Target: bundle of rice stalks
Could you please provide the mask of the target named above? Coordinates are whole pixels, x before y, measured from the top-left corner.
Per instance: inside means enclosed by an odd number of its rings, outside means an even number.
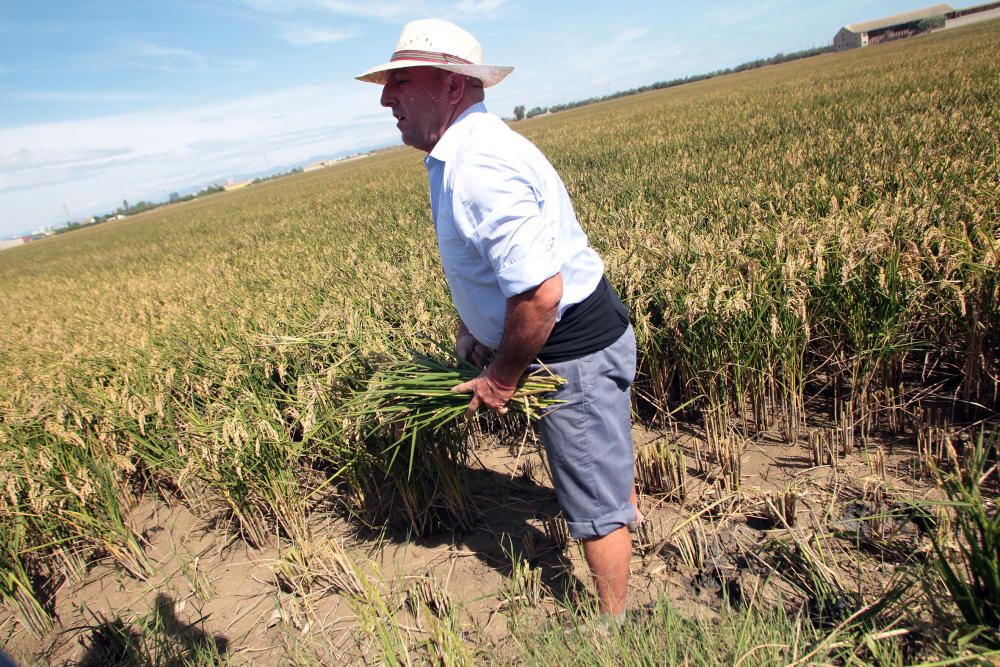
[[[411,360],[390,363],[380,368],[348,402],[346,414],[364,424],[361,438],[366,440],[377,439],[379,433],[390,432],[392,440],[383,452],[388,470],[393,467],[402,451],[407,458],[407,476],[411,475],[420,435],[442,432],[455,425],[466,414],[471,394],[452,392],[453,387],[478,376],[482,371],[471,364],[449,365],[419,354]],[[543,367],[522,378],[508,405],[511,412],[536,421],[559,402],[547,396],[561,387],[566,382]]]

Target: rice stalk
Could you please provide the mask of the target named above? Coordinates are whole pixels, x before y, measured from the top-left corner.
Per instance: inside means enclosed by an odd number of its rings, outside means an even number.
[[[443,432],[454,427],[467,412],[470,394],[451,391],[454,386],[477,377],[481,371],[469,365],[451,366],[418,354],[412,360],[391,362],[380,366],[364,387],[348,400],[343,409],[343,415],[362,424],[361,438],[370,438],[380,432],[390,431],[394,438],[379,454],[386,469],[391,469],[402,454],[408,480],[412,475],[420,438],[428,434]],[[540,420],[548,409],[557,409],[559,401],[546,397],[565,383],[543,367],[522,378],[508,405],[512,411],[532,420]]]

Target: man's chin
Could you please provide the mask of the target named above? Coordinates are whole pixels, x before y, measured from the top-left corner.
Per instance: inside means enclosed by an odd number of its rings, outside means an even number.
[[[420,151],[427,152],[431,150],[422,142],[418,142],[408,137],[404,134],[402,137],[402,142],[406,145]]]

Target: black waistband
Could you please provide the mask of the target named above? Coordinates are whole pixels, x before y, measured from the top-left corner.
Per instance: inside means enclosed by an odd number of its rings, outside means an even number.
[[[544,363],[555,363],[575,359],[599,351],[616,341],[625,331],[629,324],[628,312],[605,275],[591,294],[582,301],[567,308],[562,317],[553,330],[538,356],[539,360]]]

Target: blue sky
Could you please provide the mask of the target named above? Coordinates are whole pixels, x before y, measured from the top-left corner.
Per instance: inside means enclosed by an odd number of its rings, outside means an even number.
[[[0,0],[0,238],[112,210],[124,200],[165,200],[170,192],[190,192],[212,183],[279,170],[400,141],[389,112],[378,105],[379,88],[352,80],[355,74],[388,60],[404,22],[426,16],[453,19],[481,41],[486,62],[517,67],[509,78],[487,93],[490,110],[508,116],[516,104],[545,106],[731,66],[758,58],[828,44],[841,25],[918,8],[931,3],[900,0],[765,0],[680,2],[489,0]]]

